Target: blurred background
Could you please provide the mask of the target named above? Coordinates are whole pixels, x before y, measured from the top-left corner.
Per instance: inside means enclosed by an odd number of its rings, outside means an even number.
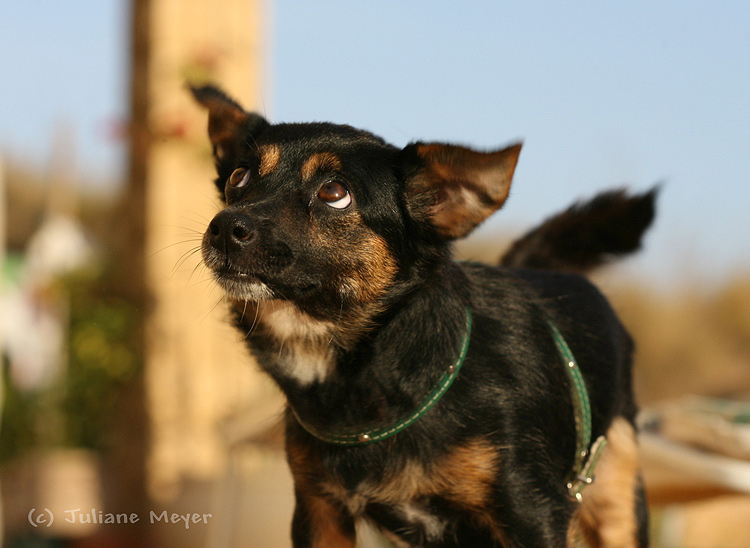
[[[0,0],[0,96],[0,342],[2,353],[0,448],[1,536],[4,547],[287,547],[293,497],[278,424],[283,398],[255,367],[225,319],[224,302],[200,263],[198,247],[205,226],[218,209],[204,113],[189,100],[184,82],[218,82],[231,96],[275,122],[326,120],[367,128],[400,147],[413,140],[453,141],[488,149],[522,138],[524,146],[509,203],[458,249],[461,256],[494,262],[509,241],[547,215],[600,190],[623,185],[641,191],[662,183],[658,218],[642,253],[596,278],[637,340],[636,387],[644,409],[642,445],[656,547],[750,547],[750,239],[748,235],[750,151],[750,4],[666,1],[543,3],[356,2],[269,0],[84,0],[72,2]]]

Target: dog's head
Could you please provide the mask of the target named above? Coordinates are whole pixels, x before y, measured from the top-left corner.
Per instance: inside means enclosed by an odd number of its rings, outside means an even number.
[[[451,241],[464,236],[502,205],[507,197],[521,145],[490,152],[479,152],[452,144],[413,143],[400,150],[370,133],[347,126],[322,123],[272,125],[257,114],[245,112],[239,105],[214,87],[193,88],[194,97],[209,110],[209,133],[217,169],[216,183],[226,207],[215,216],[204,235],[203,259],[229,297],[238,301],[283,300],[317,319],[330,319],[362,309],[375,310],[392,294],[417,282],[432,257],[443,256]]]

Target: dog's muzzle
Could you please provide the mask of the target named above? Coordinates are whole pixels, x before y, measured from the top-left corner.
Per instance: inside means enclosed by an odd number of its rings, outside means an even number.
[[[228,256],[242,252],[253,244],[256,229],[253,220],[248,216],[238,212],[232,212],[225,210],[218,213],[209,224],[206,234],[207,243],[213,248],[218,251],[222,251]]]
[[[232,296],[238,298],[256,300],[260,298],[268,298],[273,292],[273,287],[284,287],[288,284],[289,268],[294,261],[294,255],[289,246],[274,235],[274,224],[270,219],[250,216],[240,211],[234,211],[230,208],[219,212],[210,223],[204,235],[202,249],[204,262],[212,271],[219,284]]]

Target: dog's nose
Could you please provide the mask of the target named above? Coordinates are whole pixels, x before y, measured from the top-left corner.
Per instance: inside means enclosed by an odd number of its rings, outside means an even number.
[[[228,251],[240,249],[250,243],[254,236],[254,229],[252,219],[246,215],[234,212],[229,212],[225,210],[217,214],[210,223],[208,228],[209,242],[214,248]]]

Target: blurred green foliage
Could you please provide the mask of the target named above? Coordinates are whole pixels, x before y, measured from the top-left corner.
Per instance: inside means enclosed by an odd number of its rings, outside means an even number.
[[[0,460],[4,461],[21,456],[31,450],[53,446],[81,447],[97,450],[106,446],[120,395],[124,386],[133,378],[139,367],[137,336],[138,312],[133,304],[118,297],[111,287],[108,273],[97,268],[90,268],[56,281],[51,291],[56,298],[67,304],[68,314],[64,373],[48,387],[32,392],[18,391],[6,376],[4,384],[5,402],[0,431]]]
[[[0,462],[4,462],[32,448],[36,444],[35,422],[37,395],[21,392],[9,383],[8,368],[4,363],[3,372],[3,388],[4,392],[3,399],[4,406],[0,434]]]

